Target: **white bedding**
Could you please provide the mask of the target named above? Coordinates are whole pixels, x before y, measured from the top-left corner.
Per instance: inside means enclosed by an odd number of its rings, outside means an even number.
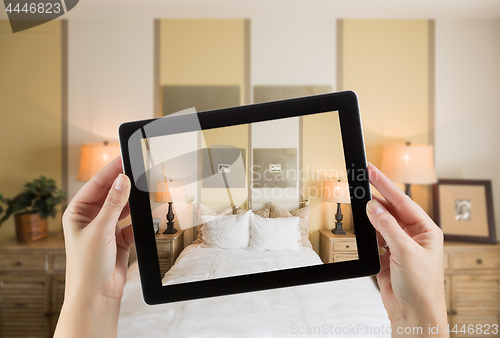
[[[275,251],[257,251],[246,249],[222,249],[204,248],[202,244],[192,244],[184,249],[177,259],[174,265],[165,275],[162,281],[164,285],[226,277],[299,267],[323,264],[318,256],[312,249],[303,247],[299,250]]]
[[[380,294],[371,278],[362,278],[234,295],[151,306],[146,305],[143,301],[136,262],[130,266],[121,307],[118,334],[119,338],[156,337],[176,337],[224,338],[241,337],[245,338],[274,337],[323,337],[327,336],[344,337],[391,337],[388,330],[390,324],[380,298]],[[225,272],[215,269],[216,276],[223,276]]]

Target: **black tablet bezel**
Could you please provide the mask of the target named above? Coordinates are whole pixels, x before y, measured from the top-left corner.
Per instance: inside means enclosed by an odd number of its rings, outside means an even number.
[[[359,260],[357,260],[231,277],[163,286],[161,278],[154,233],[152,215],[148,192],[140,191],[133,183],[129,201],[144,301],[149,305],[247,292],[315,283],[373,275],[379,272],[380,266],[376,233],[365,212],[365,206],[371,197],[364,143],[357,94],[351,91],[339,92],[265,103],[201,112],[197,113],[201,129],[210,129],[334,111],[338,112],[344,149],[345,162],[352,174],[348,175],[349,188],[352,198],[351,203],[353,218],[355,225]],[[127,176],[132,177],[132,172],[128,142],[132,134],[157,119],[124,123],[119,128],[119,135],[124,171]],[[153,135],[149,132],[148,137],[160,136],[165,134]],[[171,118],[182,119],[183,114]],[[133,160],[142,162],[142,157]],[[360,191],[365,193],[359,197]]]

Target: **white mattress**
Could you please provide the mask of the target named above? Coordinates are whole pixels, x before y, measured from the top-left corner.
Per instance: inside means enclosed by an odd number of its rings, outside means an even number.
[[[174,265],[165,275],[163,279],[163,285],[168,285],[186,282],[203,280],[233,276],[250,274],[260,272],[323,264],[319,256],[310,248],[304,247],[299,250],[275,251],[255,251],[244,249],[220,249],[204,248],[196,244],[192,244],[184,249],[177,259]]]
[[[362,278],[234,295],[151,306],[146,305],[143,301],[136,262],[130,268],[122,302],[118,332],[118,337],[124,338],[151,337],[215,337],[220,338],[231,337],[322,337],[326,336],[355,337],[390,337],[390,324],[380,298],[380,294],[371,278]],[[221,277],[228,273],[229,266],[224,269],[211,268],[213,278]],[[192,278],[185,275],[181,277],[181,271],[175,272],[174,268],[170,269],[176,273],[172,275],[172,281]],[[276,252],[275,264],[287,267],[287,261]],[[267,267],[273,269],[271,260],[267,260]],[[241,271],[251,269],[250,263]]]

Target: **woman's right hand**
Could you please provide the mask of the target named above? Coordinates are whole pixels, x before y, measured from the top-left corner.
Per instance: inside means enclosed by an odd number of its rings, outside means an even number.
[[[368,217],[378,233],[379,246],[387,242],[387,252],[381,254],[381,269],[377,277],[380,288],[382,299],[392,325],[393,334],[403,334],[407,336],[420,336],[444,337],[449,336],[445,331],[447,324],[447,318],[444,287],[443,247],[443,234],[441,230],[417,203],[413,201],[373,165],[369,164],[368,168],[371,184],[380,192],[384,199],[375,196],[366,206]],[[438,326],[439,334],[431,334],[428,328]],[[421,327],[422,331],[418,335],[416,329]],[[411,330],[413,334],[407,334],[406,330]]]

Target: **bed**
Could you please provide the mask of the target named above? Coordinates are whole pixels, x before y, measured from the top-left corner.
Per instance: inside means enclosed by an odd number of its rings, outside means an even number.
[[[371,277],[362,278],[219,297],[152,306],[143,303],[137,266],[135,262],[130,266],[120,314],[118,337],[267,337],[292,337],[296,336],[315,337],[328,335],[365,337],[380,336],[390,337],[390,324],[381,300],[379,291]],[[198,241],[184,249],[162,281],[164,285],[232,276],[251,273],[319,264],[323,264],[313,249],[303,244],[297,250],[268,250],[258,251],[239,248],[219,248],[207,247]]]
[[[173,266],[165,275],[162,281],[163,285],[168,285],[187,282],[242,275],[277,270],[323,264],[319,257],[312,249],[303,247],[299,250],[287,251],[252,251],[245,249],[225,249],[203,248],[198,244],[192,244],[184,249]]]
[[[216,337],[220,338],[233,337],[319,337],[328,335],[346,337],[390,337],[388,330],[390,324],[380,298],[380,294],[372,279],[367,277],[355,279],[233,295],[152,306],[143,303],[137,264],[133,263],[129,269],[123,297],[119,321],[118,334],[119,338],[156,337]]]

